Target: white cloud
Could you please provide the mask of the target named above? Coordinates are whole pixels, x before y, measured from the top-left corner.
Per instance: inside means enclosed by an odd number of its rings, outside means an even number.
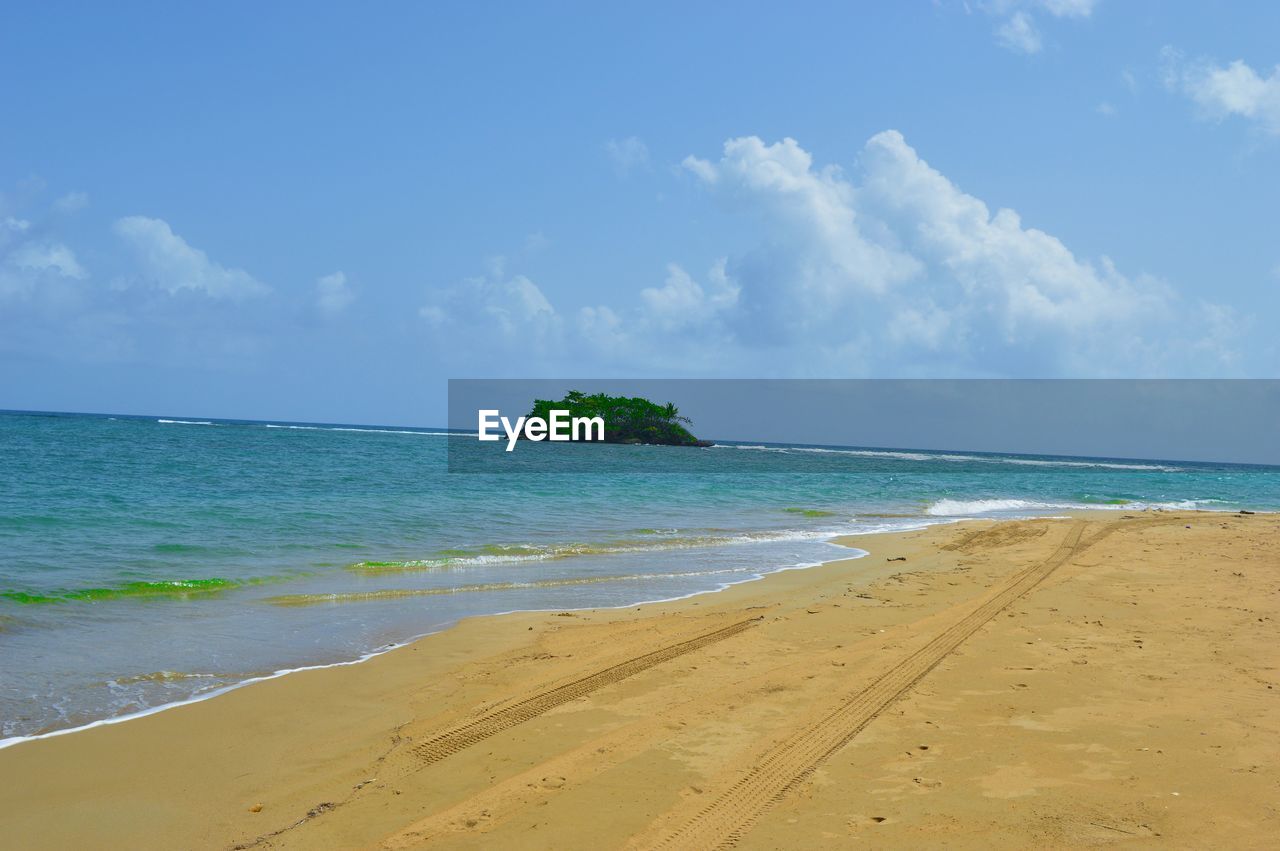
[[[135,363],[196,364],[221,370],[229,365],[258,366],[267,350],[283,347],[298,314],[282,302],[265,299],[238,301],[240,295],[266,293],[267,289],[243,271],[224,268],[190,246],[159,220],[139,218],[116,221],[111,228],[119,238],[97,249],[92,271],[63,237],[64,212],[80,203],[60,204],[56,201],[0,214],[0,356],[19,352],[25,359],[72,364]],[[118,270],[103,276],[98,265]],[[185,298],[173,298],[175,292],[186,293]]]
[[[1242,359],[1239,349],[1240,342],[1251,329],[1252,322],[1249,318],[1241,316],[1233,307],[1201,302],[1197,310],[1203,330],[1197,338],[1188,341],[1192,352],[1214,363],[1230,366]]]
[[[929,289],[936,303],[964,313],[980,312],[994,322],[1007,344],[1031,343],[1048,330],[1067,330],[1076,333],[1132,318],[1142,312],[1158,310],[1165,293],[1151,281],[1134,281],[1118,273],[1106,257],[1096,264],[1078,259],[1060,240],[1037,229],[1024,227],[1017,212],[1003,208],[992,214],[982,201],[965,193],[921,159],[897,131],[886,131],[870,139],[862,155],[868,177],[861,196],[866,210],[890,223],[904,247],[924,264],[926,270],[912,290]]]
[[[1269,134],[1280,135],[1280,65],[1273,68],[1268,76],[1264,76],[1240,59],[1222,67],[1205,59],[1188,63],[1177,50],[1167,47],[1162,52],[1165,85],[1171,90],[1185,95],[1195,103],[1204,117],[1215,120],[1236,116],[1254,121]]]
[[[739,339],[784,345],[819,342],[845,348],[855,337],[867,337],[879,354],[915,349],[979,361],[1007,359],[1011,350],[1033,351],[1063,368],[1069,341],[1087,339],[1163,311],[1166,291],[1157,281],[1124,277],[1105,257],[1094,264],[1077,258],[1061,241],[1037,229],[1025,227],[1016,211],[990,210],[923,161],[895,130],[873,136],[862,151],[863,182],[856,184],[835,167],[818,168],[794,139],[768,145],[756,137],[730,140],[718,164],[699,160],[694,168],[708,186],[749,215],[763,219],[773,241],[725,264],[734,297],[711,305],[694,284],[672,275],[664,289],[645,291],[650,315],[659,302],[687,325],[711,313],[733,328]]]
[[[772,244],[727,262],[725,268],[740,291],[732,321],[740,334],[749,334],[767,343],[780,343],[808,335],[829,324],[835,311],[851,310],[868,296],[883,295],[920,272],[919,262],[879,233],[868,232],[857,207],[855,188],[836,167],[815,168],[810,155],[792,138],[768,145],[755,136],[726,141],[720,161],[686,160],[686,167],[721,197],[761,223]],[[882,226],[871,222],[873,232]]]
[[[30,222],[26,220],[10,216],[0,222],[0,246],[4,245],[17,236],[26,233],[30,228]]]
[[[855,291],[882,292],[918,272],[916,260],[898,250],[893,244],[864,233],[855,204],[854,189],[837,167],[814,169],[811,155],[790,138],[767,146],[759,137],[745,137],[726,141],[719,163],[686,160],[687,166],[709,186],[739,202],[762,219],[770,232],[803,250],[810,260],[789,272],[794,285],[805,298],[838,299]],[[752,295],[759,299],[768,294],[757,289]]]
[[[63,277],[81,281],[87,277],[87,273],[77,260],[72,250],[62,243],[42,241],[23,243],[7,255],[7,262],[20,269],[34,272],[53,271]]]
[[[72,192],[63,196],[54,202],[53,206],[55,211],[64,214],[71,214],[87,208],[89,204],[89,197],[87,193],[83,192]]]
[[[316,282],[316,304],[321,313],[331,317],[342,313],[354,300],[356,295],[348,285],[346,276],[341,270],[319,278]]]
[[[719,260],[701,277],[673,262],[660,284],[642,289],[631,298],[561,314],[531,280],[499,270],[438,292],[422,312],[445,351],[483,339],[485,349],[503,346],[528,374],[590,362],[598,372],[625,373],[776,375],[1015,375],[1060,376],[1210,374],[1232,368],[1248,325],[1223,305],[1185,304],[1170,287],[1148,276],[1121,273],[1109,258],[1081,259],[1056,237],[1026,224],[1013,209],[993,210],[924,161],[897,131],[872,136],[861,152],[857,180],[833,166],[821,166],[793,139],[768,144],[757,137],[730,139],[718,160],[687,157],[685,167],[731,212],[762,224],[759,245]]]
[[[506,277],[501,268],[493,268],[488,275],[469,278],[454,286],[433,289],[419,314],[443,341],[453,342],[465,340],[471,344],[469,351],[475,351],[474,342],[481,338],[505,347],[546,346],[557,343],[561,337],[562,320],[538,286],[524,275]]]
[[[1103,101],[1098,104],[1095,110],[1100,114],[1107,117],[1112,117],[1116,115],[1118,111],[1114,105],[1107,101]]]
[[[73,250],[63,243],[47,237],[34,235],[30,221],[10,216],[0,220],[0,297],[28,294],[42,284],[60,280],[67,281],[81,281],[87,279],[88,273],[78,260]]]
[[[1081,20],[1090,18],[1097,4],[1097,0],[990,0],[979,5],[981,9],[999,21],[995,33],[998,43],[1012,51],[1030,55],[1040,52],[1043,47],[1043,38],[1039,28],[1037,15],[1042,14],[1057,19],[1064,18]]]
[[[117,220],[114,231],[132,248],[142,274],[158,287],[171,293],[187,290],[197,291],[214,298],[238,299],[266,294],[270,289],[242,269],[227,268],[213,261],[202,251],[190,245],[172,230],[165,220],[140,216],[132,216]]]
[[[1087,18],[1091,16],[1098,0],[1040,0],[1038,5],[1051,15],[1055,17],[1082,18]]]
[[[886,333],[889,341],[899,346],[917,346],[930,351],[936,351],[943,348],[948,342],[964,344],[966,340],[951,339],[951,334],[963,333],[954,327],[951,314],[937,307],[931,300],[926,298],[920,306],[905,306],[895,312],[891,317],[886,327]]]
[[[640,294],[645,320],[665,331],[671,331],[695,325],[703,325],[736,305],[741,290],[726,277],[725,260],[721,259],[709,272],[709,286],[705,288],[695,280],[678,264],[668,264],[668,274],[662,287],[643,289]]]
[[[589,341],[602,346],[611,344],[624,333],[622,318],[613,310],[606,306],[589,307],[580,308],[578,318],[578,325],[579,329]]]
[[[1038,53],[1042,48],[1042,38],[1030,15],[1021,10],[1014,13],[996,29],[996,37],[1002,45],[1012,50],[1028,54]]]
[[[718,176],[716,169],[707,161],[691,155],[686,157],[682,162],[682,166],[701,180],[707,183],[714,183]]]
[[[647,146],[639,137],[631,136],[620,140],[610,139],[606,144],[605,148],[620,175],[624,176],[636,169],[649,166],[649,151]]]
[[[717,369],[720,362],[752,356],[739,351],[733,323],[738,315],[739,286],[726,273],[726,258],[713,263],[701,281],[678,264],[670,263],[662,286],[645,288],[639,292],[639,304],[631,307],[594,306],[581,309],[570,327],[569,343],[577,348],[575,361],[589,360],[601,370],[617,372],[654,371],[674,375],[700,375]]]

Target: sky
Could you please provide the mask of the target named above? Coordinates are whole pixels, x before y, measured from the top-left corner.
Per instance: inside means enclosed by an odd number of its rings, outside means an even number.
[[[585,3],[177,4],[6,3],[0,33],[0,340],[0,408],[423,425],[444,422],[448,377],[1278,377],[1280,274],[1280,4],[1087,0],[896,3],[665,4],[610,8]]]

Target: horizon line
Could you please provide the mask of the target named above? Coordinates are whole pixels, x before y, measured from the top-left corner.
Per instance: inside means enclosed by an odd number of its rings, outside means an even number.
[[[1071,460],[1138,462],[1158,464],[1196,464],[1200,465],[1278,468],[1280,464],[1252,461],[1248,462],[1119,456],[999,451],[956,448],[941,449],[933,448],[857,445],[853,444],[820,444],[753,439],[710,438],[713,442],[725,445],[756,445],[787,448],[845,450],[875,452],[905,452],[942,455],[980,455],[1035,459],[1040,458]],[[474,434],[472,430],[440,426],[354,422],[238,418],[203,415],[108,413],[104,412],[35,410],[0,408],[0,415],[83,417],[149,420],[159,423],[163,420],[170,420],[175,424],[191,424],[215,421],[230,424],[327,427],[332,428],[362,428],[372,431],[387,431],[411,429],[461,435]]]

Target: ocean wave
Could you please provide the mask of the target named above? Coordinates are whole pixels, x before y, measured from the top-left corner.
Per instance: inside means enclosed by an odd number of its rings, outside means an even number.
[[[1119,510],[1136,511],[1153,509],[1172,510],[1197,510],[1203,503],[1216,502],[1211,500],[1183,500],[1164,502],[1142,502],[1134,501],[1093,503],[1089,502],[1054,502],[1020,499],[983,499],[967,500],[941,499],[925,508],[925,515],[941,517],[954,517],[995,513],[1024,512],[1036,513],[1057,510]]]
[[[924,461],[937,460],[968,460],[964,457],[891,450],[834,449],[830,448],[774,446],[739,444],[722,444],[716,443],[714,448],[762,451],[785,454],[802,453],[848,455],[861,457],[888,458],[900,460]]]
[[[516,581],[485,583],[438,588],[404,589],[387,589],[374,591],[281,595],[267,598],[266,602],[279,606],[291,607],[317,605],[329,603],[360,602],[432,596],[445,596],[454,594],[552,588],[636,581],[692,578],[731,574],[759,573],[758,568],[729,568],[715,570],[682,572],[629,574],[609,576],[591,576],[570,578],[537,580],[525,582]]]
[[[169,671],[157,671],[148,673],[117,677],[106,681],[102,684],[111,687],[129,686],[141,683],[153,683],[166,684],[194,680],[225,680],[228,676],[211,673],[192,673]]]
[[[1127,462],[1040,459],[1006,458],[993,459],[989,458],[979,458],[975,460],[1030,466],[1073,467],[1162,472],[1181,472],[1185,469],[1168,465]]]
[[[270,429],[313,430],[348,432],[396,434],[404,434],[434,436],[475,436],[457,432],[425,431],[400,429],[327,426],[298,425],[288,424],[276,424],[268,423],[263,426]]]
[[[210,421],[195,421],[166,419],[157,419],[156,422],[163,424],[174,424],[197,425],[211,426],[216,424]]]
[[[845,455],[849,456],[923,462],[935,461],[1004,464],[1027,466],[1094,468],[1141,471],[1178,472],[1183,468],[1167,465],[1120,461],[1022,458],[935,452],[926,453],[901,450],[846,449],[840,448],[769,446],[757,444],[716,444],[716,448],[762,451],[785,454],[804,453]]]
[[[354,666],[408,644],[428,634],[423,633],[402,642],[388,644],[374,650],[363,653],[353,659],[321,664],[284,668],[265,674],[251,674],[242,679],[214,688],[194,693],[180,700],[171,701],[120,714],[102,718],[87,723],[23,735],[10,735],[0,738],[0,750],[26,742],[58,737],[104,726],[110,726],[145,717],[181,706],[199,703],[255,683],[276,679],[299,672]]]
[[[826,541],[838,536],[867,532],[860,524],[816,529],[788,529],[714,534],[663,536],[655,531],[651,537],[592,543],[493,545],[471,549],[443,550],[433,558],[399,561],[365,561],[351,565],[349,569],[363,573],[412,572],[557,560],[588,556],[651,552],[795,541]]]

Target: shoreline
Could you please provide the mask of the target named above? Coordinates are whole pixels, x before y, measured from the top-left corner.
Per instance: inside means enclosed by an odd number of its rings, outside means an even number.
[[[585,772],[649,772],[638,802],[611,805],[608,830],[594,837],[607,846],[652,834],[663,813],[680,811],[691,787],[717,786],[750,743],[774,741],[790,719],[807,715],[838,691],[919,642],[948,619],[1076,525],[1113,532],[1100,547],[1124,545],[1136,563],[1147,557],[1126,538],[1145,534],[1158,559],[1188,559],[1172,541],[1244,547],[1271,560],[1279,524],[1268,514],[1245,517],[1217,512],[1156,512],[1128,520],[1106,509],[1069,518],[949,520],[913,530],[836,539],[869,554],[784,570],[672,601],[604,608],[481,615],[363,659],[281,674],[138,716],[48,734],[0,751],[0,775],[25,778],[0,794],[0,826],[31,848],[101,842],[106,835],[129,847],[226,847],[230,845],[407,847],[426,842],[469,848],[471,840],[515,841],[529,801],[596,799],[616,786],[592,781]],[[739,632],[697,650],[695,663],[658,661],[591,694],[579,695],[487,746],[450,758],[440,774],[421,768],[412,755],[436,731],[512,704],[513,696],[601,675],[611,658],[653,651],[695,660],[682,646],[735,624]],[[669,754],[663,740],[720,716],[735,719],[729,729],[706,730]],[[551,809],[538,812],[546,838],[572,839],[574,820]],[[852,615],[850,643],[831,645],[832,627]],[[520,779],[553,769],[570,779],[538,781],[534,792]],[[973,656],[965,649],[928,677],[932,681]],[[1092,556],[1068,562],[1061,570],[1097,570]],[[782,837],[768,817],[751,835]],[[1064,674],[1108,674],[1104,667],[1066,667]],[[1102,594],[1109,586],[1075,585],[1070,593]],[[469,827],[465,814],[478,807],[492,814]],[[701,711],[722,699],[738,709]],[[728,739],[707,752],[697,741]],[[1268,731],[1262,750],[1280,752]],[[807,806],[805,795],[778,806]],[[198,801],[175,791],[201,789]],[[897,711],[873,725],[896,724]]]
[[[182,699],[115,716],[110,716],[69,727],[0,739],[0,751],[30,742],[39,741],[149,717],[159,713],[204,702],[255,684],[276,680],[293,674],[347,667],[361,664],[455,628],[464,621],[479,618],[498,618],[513,615],[566,611],[619,610],[678,602],[700,596],[720,593],[741,584],[757,582],[779,573],[817,568],[836,562],[861,558],[870,554],[862,549],[860,555],[844,555],[824,561],[781,566],[734,581],[721,583],[715,587],[668,598],[648,599],[611,606],[592,606],[563,609],[514,609],[468,616],[427,632],[364,652],[355,658],[317,664],[283,668],[264,674],[251,677]],[[994,523],[1066,519],[1069,515],[1036,514],[1038,515],[981,517],[926,515],[916,524],[897,529],[864,533],[833,533],[826,543],[855,551],[861,549],[842,542],[868,536],[894,535],[960,523]],[[1204,513],[1234,513],[1237,509],[1181,508],[1134,508],[1126,504],[1085,509],[1064,507],[1073,514],[1116,511]],[[1249,510],[1251,514],[1264,515],[1278,512]]]
[[[761,581],[774,574],[794,570],[808,570],[836,561],[864,558],[869,553],[848,545],[849,550],[859,551],[859,555],[846,554],[832,560],[783,566],[710,588],[673,597],[637,601],[611,606],[593,606],[563,609],[516,609],[469,616],[427,632],[368,651],[353,659],[280,669],[267,674],[252,677],[183,699],[116,716],[110,716],[74,726],[28,735],[0,739],[0,751],[29,742],[39,741],[148,717],[163,712],[203,702],[258,683],[279,679],[293,674],[353,666],[412,645],[420,641],[456,628],[463,621],[478,618],[499,618],[512,615],[564,612],[623,610],[639,607],[678,602],[700,596],[719,593],[741,584]],[[847,538],[852,536],[837,533],[827,542],[836,547],[846,546],[835,542],[840,538]],[[955,522],[944,519],[929,526]],[[910,531],[927,526],[907,528],[901,531]]]

